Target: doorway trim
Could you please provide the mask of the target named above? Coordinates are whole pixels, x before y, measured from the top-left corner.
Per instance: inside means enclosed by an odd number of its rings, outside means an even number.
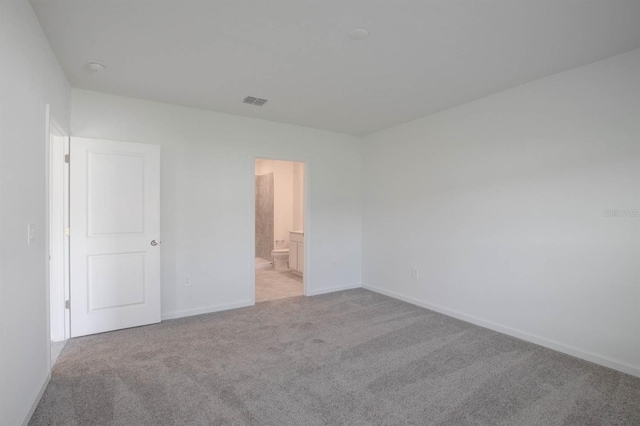
[[[291,156],[257,155],[251,155],[250,162],[250,208],[250,253],[249,260],[250,276],[249,295],[250,305],[255,305],[255,197],[255,162],[259,159],[283,161],[302,163],[304,166],[303,181],[304,179],[303,194],[304,222],[303,228],[304,236],[304,262],[303,285],[303,295],[306,296],[310,294],[311,283],[310,274],[312,269],[311,258],[311,246],[310,242],[312,241],[311,228],[310,190],[311,186],[310,172],[311,164],[310,159]]]
[[[61,206],[63,210],[63,224],[68,227],[68,209],[64,207],[68,199],[68,168],[63,165],[63,180],[54,179],[52,164],[54,160],[53,137],[62,138],[62,155],[59,161],[64,161],[64,155],[68,153],[69,145],[69,135],[51,113],[50,104],[46,104],[45,109],[45,217],[45,228],[44,232],[45,244],[45,263],[46,275],[45,279],[46,317],[46,336],[47,358],[49,370],[52,366],[51,351],[51,319],[51,279],[52,275],[51,260],[58,262],[59,272],[62,276],[63,296],[68,297],[69,286],[68,263],[68,239],[63,236],[63,250],[52,250],[52,244],[51,233],[53,228],[52,219],[52,201],[53,185],[57,185],[58,194],[62,195]],[[67,340],[69,336],[68,332],[69,318],[68,312],[65,308],[62,313],[64,324],[64,333],[63,340]],[[64,234],[64,228],[58,231]],[[64,303],[64,299],[59,302]]]
[[[68,180],[69,176],[68,165],[65,161],[65,156],[68,152],[68,138],[58,129],[54,129],[50,132],[49,191],[49,226],[48,230],[49,242],[49,256],[50,298],[51,338],[52,342],[60,342],[69,339],[69,315],[65,307],[65,300],[68,300],[68,252],[69,246],[65,231],[69,227],[68,222],[69,215],[68,206],[69,195],[68,186]]]

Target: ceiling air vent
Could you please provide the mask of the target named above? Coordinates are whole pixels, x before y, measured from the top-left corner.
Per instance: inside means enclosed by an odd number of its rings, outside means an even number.
[[[252,97],[253,96],[248,96],[243,99],[243,103],[250,104],[258,106],[262,106],[268,102],[268,100],[260,98]]]

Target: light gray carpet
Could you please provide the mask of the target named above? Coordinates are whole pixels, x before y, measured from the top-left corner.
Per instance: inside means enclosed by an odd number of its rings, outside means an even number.
[[[462,425],[640,425],[640,379],[361,289],[311,297],[297,297],[259,304],[253,307],[169,321],[154,325],[70,340],[53,369],[52,378],[30,424],[81,425],[360,425],[371,424]]]

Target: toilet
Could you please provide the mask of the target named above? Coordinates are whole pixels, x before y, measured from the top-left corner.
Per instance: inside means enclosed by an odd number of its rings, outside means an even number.
[[[280,248],[272,250],[271,254],[273,259],[273,263],[275,270],[280,270],[280,271],[289,269],[288,263],[289,259],[289,248]]]

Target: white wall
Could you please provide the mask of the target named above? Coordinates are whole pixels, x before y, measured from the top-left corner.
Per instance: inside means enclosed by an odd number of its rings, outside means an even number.
[[[611,366],[640,376],[640,217],[605,217],[605,209],[640,209],[640,49],[607,60],[558,74],[419,120],[379,132],[366,138],[363,172],[363,285]],[[411,279],[413,266],[419,268],[419,279]]]
[[[46,314],[45,221],[47,207],[45,201],[45,152],[47,138],[45,134],[45,105],[50,102],[52,115],[60,126],[69,128],[69,86],[43,34],[29,3],[21,0],[0,2],[0,242],[0,425],[14,425],[22,423],[30,414],[30,410],[49,374],[47,337],[48,331]],[[27,246],[26,229],[28,223],[35,224],[37,233],[35,242]]]
[[[311,294],[360,285],[361,243],[361,138],[265,121],[80,90],[72,89],[72,131],[75,136],[157,144],[162,145],[161,174],[162,303],[163,318],[167,318],[244,305],[250,301],[250,259],[254,257],[251,247],[253,230],[252,206],[254,202],[250,189],[254,178],[254,157],[277,158],[308,162],[310,175],[311,232],[309,237],[311,262],[307,279]],[[179,279],[183,274],[191,274],[192,286],[181,286]]]

